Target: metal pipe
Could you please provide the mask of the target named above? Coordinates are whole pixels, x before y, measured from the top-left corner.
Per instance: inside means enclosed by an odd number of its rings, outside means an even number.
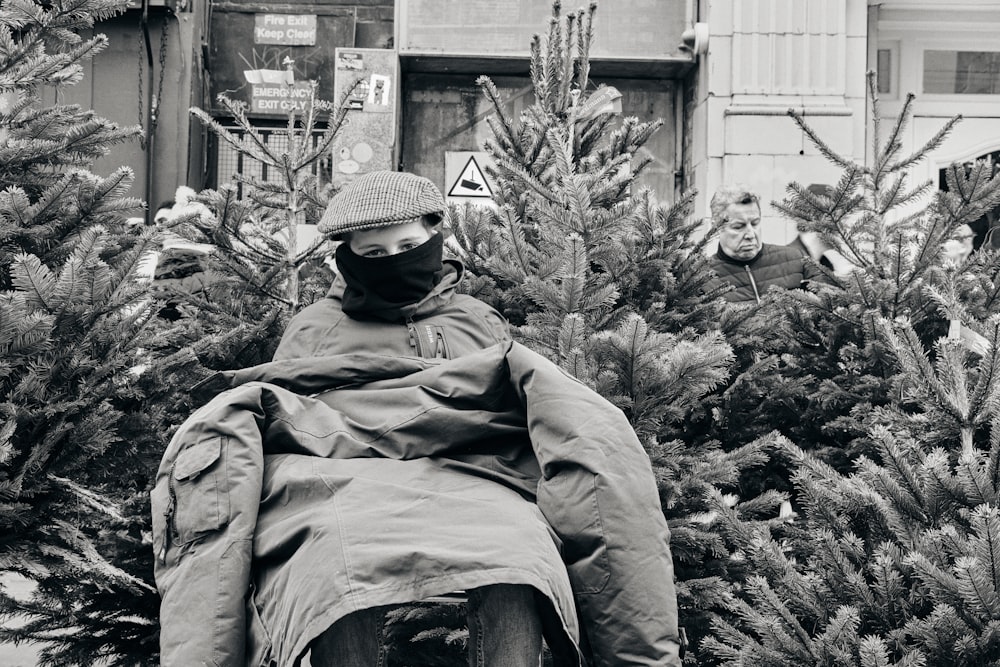
[[[149,0],[142,0],[142,11],[141,26],[146,52],[149,75],[145,93],[146,99],[146,115],[144,132],[145,166],[145,198],[147,205],[145,216],[146,225],[150,225],[154,214],[152,197],[154,154],[155,123],[153,82],[154,78],[153,65],[154,61],[149,30]]]

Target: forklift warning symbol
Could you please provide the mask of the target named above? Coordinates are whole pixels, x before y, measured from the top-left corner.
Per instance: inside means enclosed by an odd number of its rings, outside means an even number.
[[[469,157],[459,176],[449,190],[446,196],[453,197],[491,198],[493,194],[489,185],[474,155]]]

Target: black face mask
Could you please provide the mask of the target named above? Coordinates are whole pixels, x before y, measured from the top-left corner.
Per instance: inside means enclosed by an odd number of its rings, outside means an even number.
[[[377,257],[365,257],[355,254],[346,242],[339,244],[335,255],[337,266],[346,283],[342,304],[343,312],[357,319],[377,319],[393,321],[401,318],[400,309],[416,303],[426,297],[437,283],[443,268],[443,238],[441,234],[434,234],[425,242],[414,248],[397,254]]]

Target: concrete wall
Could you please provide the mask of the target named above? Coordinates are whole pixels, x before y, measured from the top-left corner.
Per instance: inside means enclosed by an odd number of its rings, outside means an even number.
[[[840,173],[808,140],[786,113],[790,107],[804,114],[809,125],[836,151],[848,158],[863,159],[865,147],[865,76],[867,53],[867,0],[700,0],[698,20],[708,24],[710,34],[708,52],[699,61],[693,104],[691,153],[692,181],[699,191],[695,215],[707,216],[711,194],[723,183],[744,182],[760,194],[763,202],[783,199],[789,181],[805,184],[833,181]],[[769,205],[763,206],[764,240],[782,244],[795,236],[794,224],[777,216]]]
[[[690,163],[690,181],[699,191],[695,214],[706,216],[711,195],[720,184],[742,180],[760,193],[764,202],[783,199],[788,182],[829,183],[842,172],[821,155],[785,113],[789,107],[804,113],[807,123],[840,155],[861,162],[870,157],[873,131],[866,100],[866,71],[879,67],[879,50],[889,53],[889,66],[882,73],[888,89],[879,94],[880,123],[884,133],[898,117],[907,93],[914,93],[913,116],[901,138],[904,155],[921,147],[956,113],[964,117],[939,148],[909,170],[912,185],[928,180],[937,184],[939,170],[951,164],[1000,150],[1000,95],[930,94],[923,91],[924,50],[1000,51],[995,36],[1000,33],[1000,5],[994,0],[955,0],[944,5],[938,0],[699,0],[697,20],[707,23],[710,33],[708,53],[700,58],[692,87],[686,160]],[[765,241],[784,242],[795,236],[794,226],[765,205]]]

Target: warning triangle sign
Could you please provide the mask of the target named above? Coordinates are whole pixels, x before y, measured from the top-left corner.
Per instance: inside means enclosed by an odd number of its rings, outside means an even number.
[[[491,198],[493,194],[488,182],[476,160],[473,154],[469,159],[448,192],[447,197],[466,197]]]

